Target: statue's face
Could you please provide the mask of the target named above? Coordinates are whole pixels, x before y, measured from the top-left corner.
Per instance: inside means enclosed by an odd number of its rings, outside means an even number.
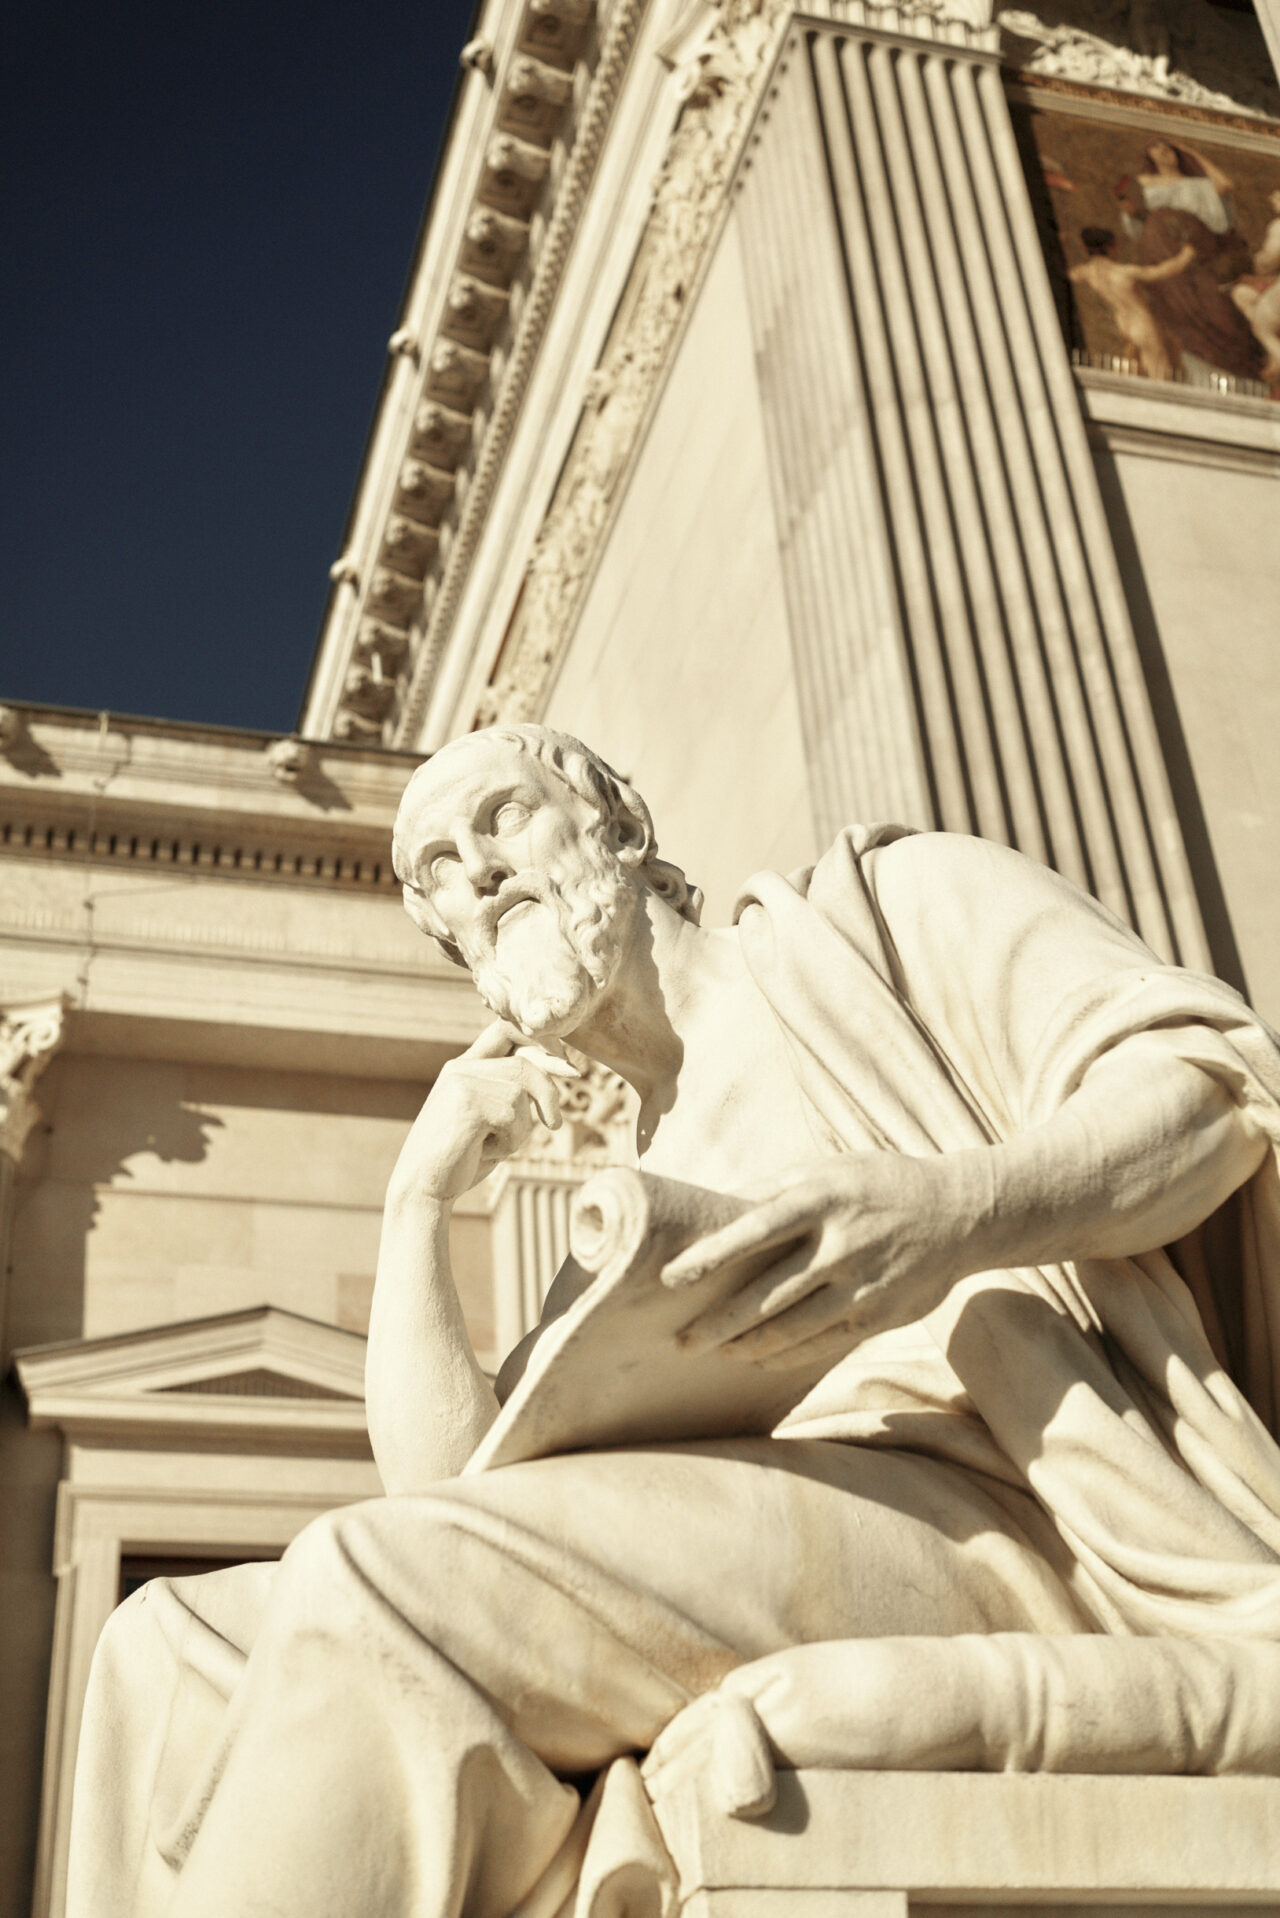
[[[612,982],[628,933],[639,884],[615,857],[596,809],[535,757],[497,740],[477,738],[456,742],[441,751],[415,779],[412,835],[414,869],[412,885],[422,904],[422,921],[444,932],[461,953],[487,1005],[531,1036],[561,1036],[583,1023]]]

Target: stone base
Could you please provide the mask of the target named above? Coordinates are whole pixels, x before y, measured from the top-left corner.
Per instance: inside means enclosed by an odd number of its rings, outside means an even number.
[[[1162,1913],[1214,1915],[1244,1908],[1280,1913],[1280,1779],[810,1771],[779,1774],[777,1803],[770,1815],[750,1822],[729,1818],[714,1805],[705,1778],[685,1784],[656,1800],[658,1822],[680,1874],[683,1918],[905,1918],[917,1909],[933,1918],[949,1914],[1086,1913],[1091,1918],[1142,1908],[1146,1918]]]

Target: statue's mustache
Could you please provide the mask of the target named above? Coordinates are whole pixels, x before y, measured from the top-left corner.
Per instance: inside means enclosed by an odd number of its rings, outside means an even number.
[[[504,915],[526,901],[555,907],[562,897],[561,889],[548,877],[532,872],[516,876],[505,882],[480,915],[477,930],[487,952],[491,954],[496,951],[498,925]]]

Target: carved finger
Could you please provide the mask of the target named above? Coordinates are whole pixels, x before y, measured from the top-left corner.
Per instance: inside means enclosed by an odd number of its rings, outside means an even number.
[[[694,1285],[716,1270],[750,1254],[783,1245],[804,1230],[810,1207],[798,1195],[789,1193],[749,1211],[727,1226],[695,1242],[664,1267],[660,1275],[663,1283],[674,1290]]]
[[[722,1348],[732,1356],[750,1361],[776,1365],[784,1369],[796,1364],[807,1364],[820,1355],[819,1342],[826,1339],[842,1356],[850,1347],[853,1338],[845,1315],[845,1300],[833,1287],[825,1284],[774,1318],[745,1332]]]
[[[507,1022],[499,1019],[490,1023],[460,1057],[464,1059],[484,1060],[509,1057],[523,1042],[522,1035]]]
[[[729,1298],[704,1312],[681,1331],[678,1341],[684,1348],[696,1351],[727,1343],[796,1306],[817,1288],[827,1285],[825,1272],[813,1269],[814,1245],[807,1240],[786,1257],[776,1263]]]

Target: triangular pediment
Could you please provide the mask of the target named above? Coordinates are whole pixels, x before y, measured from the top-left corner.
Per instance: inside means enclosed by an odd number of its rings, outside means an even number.
[[[27,1398],[32,1426],[58,1425],[70,1435],[82,1429],[121,1425],[154,1432],[200,1427],[212,1436],[217,1428],[289,1431],[363,1429],[363,1375],[366,1340],[358,1334],[273,1307],[262,1308],[23,1351],[15,1355],[15,1368]]]

